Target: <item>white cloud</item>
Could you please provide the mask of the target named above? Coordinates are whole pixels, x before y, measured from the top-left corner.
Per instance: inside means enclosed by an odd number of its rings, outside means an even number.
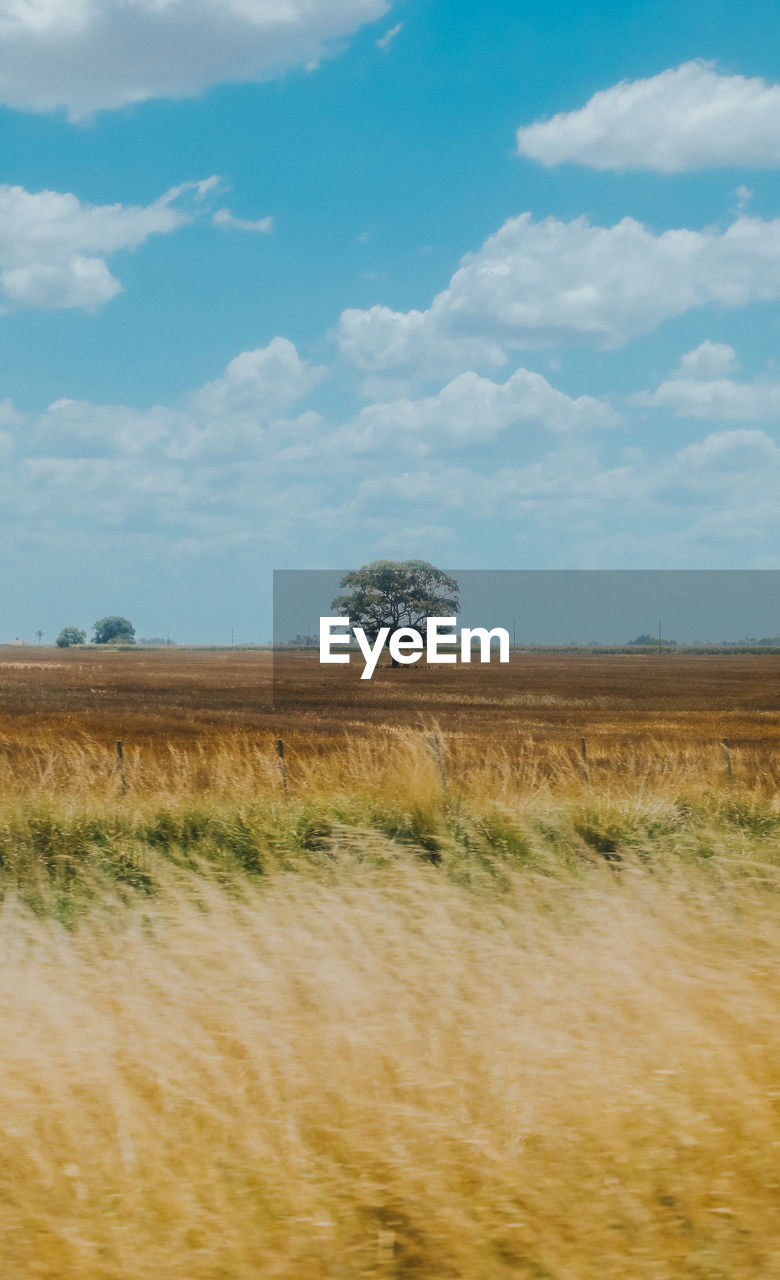
[[[9,401],[0,402],[0,492],[9,529],[39,533],[56,530],[60,538],[82,537],[86,528],[109,536],[120,529],[125,536],[146,536],[170,550],[176,539],[193,539],[199,547],[222,548],[233,539],[277,538],[286,527],[322,505],[323,494],[315,491],[317,471],[311,480],[300,463],[303,445],[321,432],[322,418],[310,409],[291,417],[285,410],[312,391],[324,373],[300,358],[293,344],[277,337],[263,350],[244,352],[228,365],[222,376],[205,385],[180,407],[159,405],[143,408],[60,399],[37,415],[20,415]]]
[[[115,454],[130,458],[186,457],[196,451],[199,443],[199,425],[190,415],[161,406],[141,410],[119,405],[103,405],[64,398],[54,402],[37,418],[29,432],[29,440],[36,453],[69,458],[96,458]]]
[[[744,550],[735,548],[734,540],[751,541],[753,552],[776,540],[780,520],[780,448],[765,432],[745,429],[717,432],[669,456],[628,460],[619,465],[606,465],[594,449],[573,441],[522,466],[500,466],[484,470],[455,466],[367,476],[357,488],[357,499],[345,513],[354,529],[363,533],[379,513],[392,511],[394,520],[412,528],[421,517],[447,519],[449,528],[476,521],[478,528],[504,529],[506,537],[531,549],[537,565],[552,552],[561,566],[649,567],[660,562],[689,568],[692,562],[744,566]]]
[[[274,229],[274,221],[272,216],[253,221],[235,217],[226,207],[215,211],[212,221],[216,225],[228,229],[265,234],[271,233]]]
[[[749,382],[739,382],[727,375],[737,372],[736,354],[731,347],[706,341],[697,348],[683,356],[676,371],[654,391],[640,392],[630,399],[639,407],[671,409],[678,417],[697,419],[751,421],[775,419],[780,421],[780,381],[764,376]]]
[[[412,369],[423,371],[426,378],[440,379],[466,367],[499,368],[508,362],[501,344],[494,338],[480,335],[478,331],[461,336],[447,331],[446,315],[434,315],[437,299],[431,311],[396,312],[385,306],[377,305],[368,310],[348,309],[341,314],[338,329],[338,342],[342,353],[364,374],[382,376],[366,381],[365,388],[369,394],[383,395],[387,375],[405,374]],[[446,313],[446,303],[439,309]]]
[[[32,193],[19,186],[0,185],[0,300],[6,307],[50,309],[74,307],[97,308],[121,291],[121,284],[111,273],[104,258],[116,251],[137,249],[150,235],[170,233],[191,219],[192,210],[219,181],[213,177],[203,182],[184,184],[170,190],[149,206],[95,205],[82,202],[73,194],[46,190]]]
[[[538,425],[555,433],[612,426],[618,421],[618,415],[605,402],[586,396],[574,399],[555,389],[539,374],[520,368],[502,385],[471,372],[459,375],[435,395],[416,400],[401,398],[391,402],[368,405],[349,423],[336,431],[330,439],[329,447],[338,452],[366,452],[389,447],[425,454],[438,451],[443,447],[466,447],[487,443],[505,430]]]
[[[405,24],[401,22],[389,29],[383,36],[376,40],[376,46],[383,50],[388,49],[392,43],[402,30]]]
[[[308,555],[313,536],[322,555],[340,556],[358,544],[398,554],[451,543],[453,556],[476,530],[481,547],[511,545],[537,557],[553,549],[570,564],[613,564],[625,530],[630,555],[657,554],[643,532],[663,530],[676,557],[734,555],[731,538],[764,552],[780,522],[780,447],[766,431],[739,429],[710,433],[679,451],[651,456],[623,446],[623,433],[610,437],[606,459],[596,431],[617,421],[615,411],[604,401],[566,396],[538,375],[521,368],[500,384],[472,372],[459,375],[433,395],[368,405],[343,427],[327,421],[307,401],[327,372],[304,360],[291,342],[277,337],[267,347],[237,355],[221,374],[178,405],[158,405],[143,409],[59,399],[40,414],[21,415],[9,401],[0,402],[0,490],[9,531],[22,537],[56,535],[63,546],[89,532],[103,537],[146,538],[150,547],[221,551],[239,545],[291,548]],[[708,343],[684,356],[674,377],[723,377],[737,367],[734,352],[724,344]]]
[[[314,66],[340,40],[389,12],[389,0],[225,0],[5,0],[0,7],[0,101],[12,107],[36,111],[66,108],[71,119],[85,118],[101,108],[114,108],[160,96],[188,97],[216,83],[262,80],[293,66]]]
[[[598,169],[650,169],[670,174],[716,167],[773,168],[780,166],[780,85],[766,83],[763,79],[716,73],[712,63],[693,61],[646,79],[618,84],[595,94],[582,108],[522,127],[517,132],[518,153],[549,166],[571,161]]]
[[[7,397],[0,402],[0,427],[12,427],[17,428],[22,426],[26,420],[26,416],[18,411],[9,397]]]
[[[179,406],[157,405],[145,409],[59,399],[38,415],[20,415],[9,401],[0,403],[0,429],[7,428],[0,449],[15,459],[7,515],[21,522],[53,518],[55,525],[154,530],[200,540],[219,539],[242,528],[281,530],[296,521],[326,522],[335,497],[344,518],[346,497],[366,516],[369,491],[360,482],[379,468],[360,464],[362,453],[392,459],[409,452],[443,458],[511,433],[523,438],[524,453],[532,453],[535,430],[555,432],[562,443],[592,428],[609,427],[618,417],[609,405],[589,397],[572,398],[554,389],[541,375],[520,369],[501,385],[472,373],[462,374],[431,397],[369,405],[344,427],[326,422],[306,401],[328,372],[304,360],[291,342],[278,336],[262,349],[244,352]],[[521,501],[511,476],[524,474],[527,491],[539,490],[535,503],[543,505],[561,484],[545,479],[545,467],[480,476],[464,465],[437,470],[435,484],[452,477],[448,501],[433,498],[429,511],[415,511],[412,519],[383,518],[376,526],[376,537],[397,545],[433,542],[450,536],[440,512],[471,497],[487,515],[495,504]],[[425,474],[399,477],[393,465],[383,484],[399,483],[398,510],[425,497]],[[570,467],[571,482],[598,501],[598,486],[584,473],[581,450]]]
[[[293,342],[276,336],[265,348],[244,352],[230,361],[222,377],[208,383],[193,396],[191,406],[196,413],[210,419],[223,419],[248,416],[255,421],[267,421],[285,412],[290,406],[306,396],[327,375],[324,367],[313,367],[307,362],[301,360]]]
[[[160,404],[143,410],[121,405],[103,405],[63,398],[55,402],[25,427],[25,440],[36,457],[92,460],[114,456],[130,461],[146,459],[153,469],[183,462],[225,466],[228,460],[253,460],[262,454],[269,466],[295,462],[296,454],[316,435],[321,421],[319,415],[310,411],[290,417],[288,411],[316,387],[327,371],[301,360],[293,343],[277,336],[265,348],[244,352],[230,362],[222,375],[195,392],[181,409]],[[0,424],[20,428],[23,421],[8,401],[0,403]]]
[[[676,377],[681,379],[702,378],[717,378],[737,371],[738,366],[734,349],[728,345],[705,340],[698,347],[687,353],[681,358]]]
[[[561,521],[567,509],[603,515],[606,507],[632,506],[646,494],[647,482],[630,467],[603,468],[595,452],[577,443],[541,456],[523,467],[505,466],[478,473],[460,466],[366,478],[359,487],[358,496],[364,512],[390,503],[401,513],[426,511],[430,514],[448,510],[461,510],[481,520],[545,513],[553,520]]]
[[[363,372],[386,375],[417,371],[433,376],[449,369],[501,365],[507,349],[543,347],[569,343],[613,349],[669,318],[712,303],[727,308],[780,297],[780,221],[739,216],[725,231],[676,229],[658,234],[630,217],[611,227],[592,226],[584,216],[567,223],[552,217],[536,223],[528,212],[510,220],[475,253],[466,256],[447,287],[426,311],[394,312],[385,307],[343,312],[338,338],[344,354]]]
[[[733,548],[733,539],[750,539],[759,545],[769,536],[775,541],[780,523],[780,447],[763,431],[752,429],[735,429],[710,434],[700,441],[686,447],[677,454],[667,472],[656,484],[660,499],[668,492],[682,500],[690,538],[711,548],[715,539]]]
[[[739,429],[710,434],[703,440],[687,446],[677,456],[677,467],[689,484],[699,486],[703,483],[708,486],[714,484],[720,488],[724,478],[747,472],[751,473],[769,468],[776,473],[780,467],[780,449],[764,431]]]
[[[17,308],[58,309],[82,307],[93,310],[122,292],[120,283],[111,273],[103,260],[75,254],[61,266],[51,266],[39,263],[30,266],[7,269],[0,272],[0,287],[7,303]]]

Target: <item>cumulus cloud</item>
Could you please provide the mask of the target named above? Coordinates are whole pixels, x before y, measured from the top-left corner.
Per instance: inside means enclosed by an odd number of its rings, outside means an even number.
[[[242,353],[230,362],[222,375],[193,393],[182,407],[159,405],[141,409],[120,405],[103,405],[64,398],[56,401],[25,426],[25,437],[36,456],[91,459],[113,456],[149,461],[153,468],[161,464],[220,460],[253,459],[261,452],[268,463],[280,461],[284,449],[309,439],[320,423],[319,415],[308,411],[290,417],[290,411],[316,387],[327,371],[301,359],[293,343],[278,336],[264,348]],[[9,402],[0,403],[0,424],[20,425]]]
[[[736,372],[738,365],[734,349],[730,345],[706,340],[697,347],[682,356],[675,376],[679,379],[696,379],[721,377]]]
[[[191,406],[196,413],[210,419],[224,419],[249,416],[256,421],[265,421],[277,417],[306,396],[327,374],[323,366],[313,366],[301,359],[294,344],[283,337],[275,337],[266,347],[243,353],[231,360],[222,376],[208,383],[193,396]]]
[[[584,216],[567,223],[552,217],[536,223],[527,212],[510,220],[475,253],[465,257],[448,285],[425,311],[395,312],[385,307],[343,312],[338,338],[343,352],[363,372],[388,374],[416,370],[437,373],[449,368],[496,366],[504,362],[507,349],[543,347],[567,343],[613,349],[666,319],[709,304],[731,307],[780,297],[780,221],[741,216],[724,231],[676,229],[658,234],[630,217],[611,227],[593,226]]]
[[[265,348],[240,354],[222,374],[179,405],[155,405],[145,408],[61,398],[37,414],[21,415],[8,400],[0,402],[0,488],[8,529],[38,533],[56,529],[60,539],[81,537],[85,529],[148,538],[167,549],[189,541],[200,549],[226,547],[234,539],[270,538],[323,503],[317,471],[307,474],[298,462],[302,445],[320,432],[322,420],[310,407],[298,413],[293,406],[312,391],[324,373],[299,357],[294,345],[278,337]]]
[[[390,0],[208,0],[34,0],[4,0],[0,7],[0,102],[15,108],[42,111],[64,107],[73,121],[88,116],[102,108],[115,108],[161,96],[180,98],[199,93],[215,83],[261,80],[294,66],[312,66],[334,49],[334,44],[389,12]]]
[[[625,81],[597,93],[581,108],[517,129],[517,152],[550,167],[570,160],[599,170],[618,169],[652,169],[666,174],[720,167],[777,168],[780,164],[780,85],[766,83],[763,79],[717,73],[712,63],[693,61],[646,79]]]
[[[683,357],[673,374],[653,391],[639,392],[631,401],[641,407],[670,409],[680,418],[750,421],[780,419],[780,383],[776,378],[764,376],[749,382],[738,381],[731,377],[738,369],[735,352],[730,346],[706,341]]]
[[[135,250],[152,234],[168,234],[189,221],[196,206],[219,181],[212,178],[175,187],[148,206],[98,205],[83,203],[74,194],[51,191],[29,192],[18,186],[0,185],[0,304],[8,308],[98,308],[121,291],[121,285],[110,271],[104,258],[119,250]]]
[[[471,372],[459,375],[434,396],[413,400],[405,397],[390,402],[367,405],[352,421],[336,431],[331,440],[331,447],[340,452],[366,452],[388,447],[426,454],[447,447],[466,447],[487,443],[505,430],[537,425],[556,433],[612,426],[619,419],[614,410],[604,402],[588,396],[572,398],[555,389],[539,374],[520,368],[503,385]]]
[[[387,375],[404,374],[414,368],[424,372],[427,378],[435,379],[447,376],[462,367],[499,368],[508,362],[502,344],[493,337],[479,333],[477,324],[471,327],[475,331],[462,335],[448,331],[445,315],[434,315],[432,310],[421,312],[415,309],[405,313],[394,311],[384,305],[377,305],[367,310],[349,309],[341,314],[338,329],[339,350],[365,375],[380,374],[379,379],[367,379],[366,391],[381,395]],[[446,304],[441,304],[439,310],[446,312]]]
[[[690,568],[691,560],[713,564],[735,563],[734,539],[750,540],[754,551],[775,542],[780,522],[780,448],[764,431],[740,429],[716,432],[670,455],[624,461],[617,465],[606,465],[597,450],[573,440],[521,466],[505,465],[476,470],[459,465],[367,476],[358,487],[356,501],[341,516],[363,531],[377,512],[391,510],[396,520],[411,524],[422,516],[445,518],[455,528],[462,519],[476,519],[480,527],[503,527],[512,539],[533,547],[536,564],[549,547],[569,565],[626,567],[626,555],[644,567],[653,559]],[[744,549],[736,551],[736,565],[744,565]]]
[[[699,486],[722,485],[723,476],[754,472],[769,467],[776,474],[780,466],[780,449],[765,432],[758,430],[739,429],[710,434],[703,440],[687,446],[677,456],[677,466],[689,484]]]
[[[39,414],[20,414],[9,401],[0,402],[0,489],[9,529],[22,536],[55,531],[61,544],[95,530],[103,536],[139,537],[162,549],[221,550],[247,544],[303,549],[313,537],[336,558],[359,540],[386,553],[418,552],[450,539],[455,550],[474,528],[514,539],[526,549],[576,543],[576,563],[603,563],[609,549],[623,546],[615,531],[635,532],[639,556],[648,554],[639,531],[663,529],[686,550],[713,556],[718,537],[752,538],[760,551],[780,522],[780,448],[766,431],[742,428],[714,432],[676,452],[660,451],[652,458],[624,446],[623,434],[611,437],[606,460],[599,431],[618,420],[608,402],[563,394],[538,375],[522,368],[500,383],[472,372],[456,376],[435,394],[368,404],[348,422],[329,421],[316,410],[315,394],[327,372],[304,359],[291,342],[277,336],[267,347],[241,353],[216,377],[181,402],[141,408],[59,399]],[[684,356],[673,378],[728,377],[737,368],[734,352],[724,344],[708,343]]]
[[[750,540],[760,548],[769,537],[775,546],[780,520],[780,447],[764,431],[743,428],[715,432],[679,451],[669,467],[665,482],[657,485],[661,499],[667,491],[682,505],[687,517],[689,539],[711,548],[714,540],[721,539],[724,546],[732,550],[735,540]]]
[[[460,451],[481,462],[477,449],[483,442],[522,437],[525,455],[540,447],[538,436],[553,433],[563,447],[591,431],[610,426],[618,419],[610,405],[588,396],[570,397],[555,389],[541,375],[521,369],[500,384],[472,373],[460,375],[433,396],[367,405],[347,424],[323,418],[311,400],[328,371],[305,360],[292,342],[277,336],[266,347],[241,353],[219,375],[178,404],[144,408],[59,399],[38,415],[20,415],[9,401],[0,402],[0,451],[10,457],[14,476],[7,511],[23,524],[56,514],[57,525],[151,530],[203,542],[248,528],[271,531],[271,510],[278,530],[297,520],[325,530],[336,498],[340,529],[350,503],[366,517],[362,478],[379,470],[375,460],[413,455],[455,460]],[[447,535],[448,521],[415,512],[413,519],[387,518],[375,537],[427,544]],[[439,468],[465,478],[453,487],[453,495],[471,490],[489,506],[490,477],[476,477],[477,466]],[[422,468],[418,478],[401,475],[399,511],[421,497]],[[518,496],[505,477],[496,481],[498,500],[514,501]],[[529,470],[528,486],[544,480]],[[274,494],[288,495],[277,508]],[[405,470],[390,463],[390,474]]]
[[[433,396],[368,404],[346,424],[330,423],[305,403],[327,375],[327,369],[302,359],[293,343],[277,336],[266,347],[242,353],[229,363],[222,375],[195,391],[180,408],[160,405],[142,409],[61,399],[53,403],[25,429],[35,454],[87,459],[113,455],[170,462],[262,458],[266,466],[277,470],[343,466],[350,457],[357,463],[362,455],[406,453],[420,456],[468,450],[497,439],[502,433],[552,432],[562,436],[613,427],[621,418],[608,403],[589,396],[571,397],[551,386],[541,375],[520,368],[501,385],[471,372],[459,375]],[[22,424],[9,403],[0,406],[0,426]]]

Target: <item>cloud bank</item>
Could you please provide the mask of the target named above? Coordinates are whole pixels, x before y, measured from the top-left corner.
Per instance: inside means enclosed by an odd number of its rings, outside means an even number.
[[[406,373],[415,369],[433,374],[464,367],[501,366],[512,349],[553,347],[562,344],[586,345],[604,349],[615,348],[672,317],[711,304],[729,308],[780,297],[780,219],[768,221],[741,215],[725,231],[676,229],[659,234],[628,216],[612,227],[593,226],[584,216],[567,223],[552,217],[536,223],[529,212],[506,222],[477,252],[464,258],[459,269],[426,311],[395,312],[384,306],[342,312],[338,337],[344,355],[365,373]]]
[[[287,339],[277,337],[265,347],[239,354],[220,374],[180,403],[143,409],[62,399],[37,414],[20,414],[9,401],[0,402],[0,494],[14,537],[54,539],[58,548],[79,546],[84,538],[167,555],[201,555],[236,547],[297,548],[339,558],[358,540],[365,551],[408,553],[436,545],[462,546],[463,531],[503,521],[512,550],[536,555],[565,533],[568,564],[590,567],[663,555],[669,564],[684,564],[691,555],[717,564],[724,548],[741,538],[771,549],[780,527],[780,449],[766,431],[731,426],[680,448],[648,455],[610,429],[621,420],[606,400],[565,395],[538,374],[521,368],[500,383],[471,372],[459,374],[433,395],[366,404],[350,421],[328,420],[314,406],[312,397],[329,372],[308,362]],[[711,341],[688,353],[670,381],[728,379],[737,366],[732,348]]]

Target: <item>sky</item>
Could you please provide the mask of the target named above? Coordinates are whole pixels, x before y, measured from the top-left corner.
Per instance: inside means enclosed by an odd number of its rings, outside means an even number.
[[[780,54],[775,4],[671,0],[544,4],[531,0],[183,0],[0,0],[0,641],[81,626],[112,613],[131,618],[140,636],[168,636],[182,643],[247,642],[270,638],[273,569],[319,569],[412,557],[466,569],[780,569]]]

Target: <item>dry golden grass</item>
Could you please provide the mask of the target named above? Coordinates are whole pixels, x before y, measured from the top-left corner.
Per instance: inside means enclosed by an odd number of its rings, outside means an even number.
[[[0,1276],[63,1280],[382,1280],[780,1280],[780,915],[780,820],[776,658],[599,660],[539,655],[471,683],[419,681],[414,705],[388,672],[371,715],[339,684],[319,700],[306,664],[296,706],[271,708],[265,655],[66,654],[60,667],[46,651],[0,667],[0,973]],[[125,740],[124,783],[117,766],[114,738]],[[284,735],[286,778],[275,749]]]
[[[68,1280],[217,1280],[417,1277],[489,1280],[512,1277],[772,1280],[780,1275],[780,1017],[776,978],[780,930],[776,893],[759,884],[671,872],[661,881],[636,869],[616,883],[609,870],[576,887],[519,876],[500,896],[474,894],[409,861],[384,872],[356,867],[333,882],[286,875],[233,901],[204,881],[166,890],[151,912],[96,917],[74,935],[5,904],[2,935],[0,1274]]]

